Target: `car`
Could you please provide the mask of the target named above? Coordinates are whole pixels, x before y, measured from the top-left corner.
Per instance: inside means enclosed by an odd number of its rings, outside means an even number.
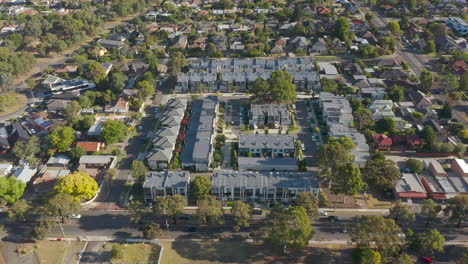
[[[188,230],[188,232],[196,232],[197,231],[197,227],[190,227]]]
[[[274,128],[277,129],[279,128],[279,125],[278,124],[274,124]]]
[[[322,216],[328,216],[328,213],[325,211],[319,211],[319,215]]]
[[[159,112],[159,108],[155,107],[157,108],[154,108],[154,112],[157,113]]]
[[[301,143],[301,150],[304,151],[305,151],[305,147],[304,143]]]
[[[81,215],[79,214],[72,214],[68,217],[71,219],[80,219],[81,217]]]
[[[233,125],[236,123],[233,121],[230,122],[232,126]]]
[[[262,215],[263,212],[262,209],[256,208],[254,208],[252,214],[255,215]]]
[[[433,261],[431,258],[422,256],[422,257],[419,258],[425,263],[432,263]]]
[[[328,216],[328,220],[331,221],[340,221],[339,217],[337,216]]]

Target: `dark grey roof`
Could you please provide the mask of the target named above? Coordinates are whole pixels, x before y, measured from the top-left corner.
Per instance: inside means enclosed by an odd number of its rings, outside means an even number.
[[[295,136],[291,135],[267,135],[245,134],[241,134],[239,138],[239,148],[260,149],[295,149]]]
[[[152,171],[148,172],[145,180],[143,184],[143,188],[152,188],[161,189],[167,187],[187,187],[188,183],[190,180],[190,172],[186,171],[169,171],[165,170],[160,172],[156,171]]]

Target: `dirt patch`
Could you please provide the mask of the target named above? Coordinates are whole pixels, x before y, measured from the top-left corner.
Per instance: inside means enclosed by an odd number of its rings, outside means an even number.
[[[11,114],[16,112],[25,106],[28,100],[26,96],[21,94],[16,94],[16,96],[17,102],[13,105],[6,107],[5,111],[0,111],[0,117]]]

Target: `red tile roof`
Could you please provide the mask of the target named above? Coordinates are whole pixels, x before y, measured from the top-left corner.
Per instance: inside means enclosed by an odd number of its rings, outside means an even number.
[[[393,143],[391,138],[389,137],[384,134],[375,134],[374,137],[374,144],[380,148],[386,148],[391,147]]]
[[[83,148],[84,149],[88,152],[95,152],[99,151],[104,147],[104,143],[100,142],[83,141],[81,142],[77,142],[76,145]]]

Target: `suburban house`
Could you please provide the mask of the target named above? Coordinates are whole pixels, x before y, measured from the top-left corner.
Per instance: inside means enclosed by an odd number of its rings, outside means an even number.
[[[68,167],[68,166],[70,162],[70,157],[63,155],[57,155],[59,156],[54,156],[50,157],[46,164],[48,168],[49,167],[64,168]]]
[[[50,99],[50,100],[46,102],[46,105],[47,111],[52,112],[61,112],[65,111],[67,106],[69,105],[71,101],[69,100]]]
[[[101,175],[108,169],[115,167],[117,160],[117,156],[105,155],[85,155],[80,158],[78,164],[79,165],[77,170],[86,172],[92,177],[98,180]]]
[[[452,163],[451,164],[451,170],[461,177],[468,177],[468,166],[464,159],[453,159]],[[467,179],[468,181],[468,178],[464,178]]]
[[[423,199],[427,198],[427,192],[423,185],[422,181],[418,175],[414,173],[403,173],[398,179],[395,185],[394,191],[396,198],[411,199]]]
[[[0,127],[0,153],[5,153],[10,150],[10,146],[11,148],[8,138],[9,140],[9,135],[7,130],[6,127]]]
[[[8,176],[12,171],[13,170],[13,166],[12,164],[4,163],[0,163],[0,177]]]
[[[365,87],[359,89],[359,93],[360,97],[365,98],[370,98],[372,102],[373,101],[378,100],[383,100],[387,94],[386,89],[382,87]]]
[[[33,185],[34,191],[37,193],[44,193],[48,192],[52,190],[56,182],[59,178],[67,175],[70,174],[70,170],[62,168],[51,168],[47,167],[47,168],[40,176],[35,179],[34,178]]]
[[[125,99],[121,98],[120,98],[113,104],[107,105],[105,108],[105,112],[110,113],[126,113],[129,111],[129,107],[128,103]]]
[[[171,171],[165,170],[163,171],[151,171],[147,173],[146,178],[143,185],[144,198],[146,202],[150,202],[154,201],[157,197],[162,196],[177,195],[175,194],[181,195],[187,198],[188,196],[188,191],[190,183],[190,172],[186,171]]]
[[[15,177],[19,180],[26,184],[35,176],[37,172],[37,168],[35,167],[30,166],[26,165],[24,165],[15,170],[13,177]]]
[[[433,176],[440,177],[447,177],[448,175],[441,165],[437,160],[430,160],[428,163],[427,167],[430,172],[431,172]]]
[[[394,105],[392,100],[374,100],[368,108],[371,111],[374,121],[377,121],[385,117],[394,119],[396,117],[393,111],[393,105]]]
[[[325,41],[324,38],[316,38],[311,42],[310,53],[314,53],[325,54],[327,51],[327,46]]]
[[[259,202],[263,203],[276,202],[281,202],[288,203],[294,201],[298,194],[304,192],[313,193],[318,196],[319,192],[319,185],[316,173],[312,172],[259,172],[243,171],[245,172],[222,170],[218,170],[213,173],[212,180],[212,187],[211,194],[220,200],[225,201],[229,201],[240,200],[248,202]]]
[[[248,119],[249,117],[249,124],[252,126],[256,125],[260,128],[267,127],[273,128],[277,128],[280,126],[290,126],[292,121],[291,120],[291,114],[289,110],[289,106],[286,104],[251,104]]]
[[[466,22],[462,19],[458,17],[449,17],[446,21],[447,25],[453,30],[459,34],[464,36],[468,34],[468,23]]]
[[[412,90],[409,95],[410,98],[413,102],[417,110],[418,109],[426,109],[432,106],[432,102],[423,92],[416,90]]]
[[[104,148],[105,147],[105,143],[101,142],[87,141],[80,141],[76,143],[76,146],[79,147],[83,148],[86,152],[98,152]]]
[[[213,153],[213,146],[219,103],[217,97],[210,96],[202,100],[195,101],[192,106],[190,115],[190,119],[188,122],[188,129],[184,138],[184,145],[180,157],[182,164],[182,168],[194,171],[208,171]]]
[[[384,134],[374,134],[374,145],[376,149],[381,150],[390,150],[392,146],[393,142],[392,143],[392,138]]]

